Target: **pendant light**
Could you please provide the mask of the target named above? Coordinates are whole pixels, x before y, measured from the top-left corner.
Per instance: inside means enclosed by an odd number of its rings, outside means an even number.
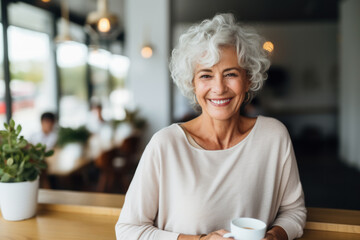
[[[98,0],[97,5],[97,11],[92,12],[88,14],[86,21],[86,27],[91,36],[94,36],[102,38],[111,39],[116,37],[119,32],[119,25],[117,16],[108,12],[108,1],[106,0]]]
[[[154,48],[150,41],[150,28],[149,26],[145,26],[142,32],[143,32],[143,35],[144,43],[141,48],[141,52],[140,50],[141,55],[144,59],[148,59],[152,57],[154,52]]]
[[[55,42],[57,43],[61,43],[70,41],[74,41],[73,40],[70,35],[70,26],[69,15],[68,0],[62,0],[60,1],[61,13],[60,26],[59,33],[55,38]]]

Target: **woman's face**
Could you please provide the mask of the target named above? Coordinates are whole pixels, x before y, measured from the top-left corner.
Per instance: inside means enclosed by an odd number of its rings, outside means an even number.
[[[246,71],[239,66],[237,56],[236,49],[233,47],[223,47],[221,50],[220,61],[211,67],[206,67],[199,64],[195,67],[195,71],[193,83],[197,100],[202,109],[202,114],[205,114],[215,120],[228,120],[239,115],[239,109],[245,98],[245,93],[248,91],[250,83],[246,76]]]

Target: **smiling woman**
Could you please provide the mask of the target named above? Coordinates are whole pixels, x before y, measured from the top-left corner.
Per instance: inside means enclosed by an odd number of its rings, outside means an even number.
[[[262,116],[251,118],[240,115],[241,105],[248,103],[264,83],[269,63],[259,35],[240,26],[231,14],[221,14],[192,27],[180,37],[179,45],[173,52],[170,68],[175,82],[189,100],[201,110],[200,116],[192,120],[172,125],[156,133],[146,148],[127,194],[116,228],[117,239],[137,239],[206,240],[227,239],[223,236],[229,231],[228,227],[231,220],[240,217],[256,218],[266,223],[267,231],[264,240],[284,240],[297,238],[302,235],[306,217],[303,193],[291,140],[285,126],[276,119]]]

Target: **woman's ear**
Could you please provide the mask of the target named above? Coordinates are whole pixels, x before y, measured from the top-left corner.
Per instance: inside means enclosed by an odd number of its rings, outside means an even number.
[[[245,86],[246,92],[248,92],[250,88],[251,84],[250,78],[251,78],[249,74],[248,75],[248,71],[244,69],[244,73],[243,77],[245,80]]]
[[[247,77],[246,82],[246,92],[248,92],[250,90],[251,82]]]

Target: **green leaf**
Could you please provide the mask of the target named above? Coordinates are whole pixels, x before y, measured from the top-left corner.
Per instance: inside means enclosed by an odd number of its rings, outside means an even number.
[[[23,173],[24,169],[24,163],[26,162],[22,161],[19,167],[17,174],[17,176],[19,176]]]
[[[24,167],[28,169],[29,168],[31,168],[32,164],[28,161],[27,161],[24,166]]]
[[[18,125],[16,131],[17,136],[21,131],[22,129],[21,125]]]
[[[19,176],[15,178],[14,182],[24,182],[25,181],[22,176]]]
[[[9,150],[10,148],[9,144],[5,144],[2,146],[2,150],[5,151]]]
[[[4,122],[4,128],[7,130],[9,130],[9,125],[8,124]]]
[[[32,181],[36,179],[38,175],[38,172],[34,169],[30,170],[32,171],[28,171],[26,175],[24,175],[24,179],[27,181]]]
[[[24,168],[25,160],[23,160],[20,165],[19,168],[22,169]]]
[[[11,149],[9,144],[4,144],[2,148],[3,151],[7,153],[13,153],[14,151],[15,150]]]
[[[34,145],[34,148],[40,148],[42,146],[41,143],[36,143],[38,144]]]
[[[48,166],[47,165],[45,162],[41,162],[40,164],[39,162],[39,168],[44,169]]]
[[[11,177],[12,176],[7,173],[5,173],[0,180],[2,182],[9,182],[11,178]]]
[[[54,150],[51,150],[45,153],[45,157],[48,157],[53,155],[54,154]]]
[[[4,137],[7,137],[8,136],[8,132],[4,130],[0,130],[0,135]]]
[[[20,142],[18,143],[18,147],[21,148],[23,148],[27,146],[28,142],[24,139],[20,140]]]
[[[7,165],[10,166],[14,163],[14,162],[13,158],[9,158],[8,160],[7,158]]]
[[[10,121],[10,127],[13,128],[15,127],[15,122],[12,118]]]
[[[25,162],[29,161],[30,157],[29,155],[26,155],[23,160],[23,162]]]

